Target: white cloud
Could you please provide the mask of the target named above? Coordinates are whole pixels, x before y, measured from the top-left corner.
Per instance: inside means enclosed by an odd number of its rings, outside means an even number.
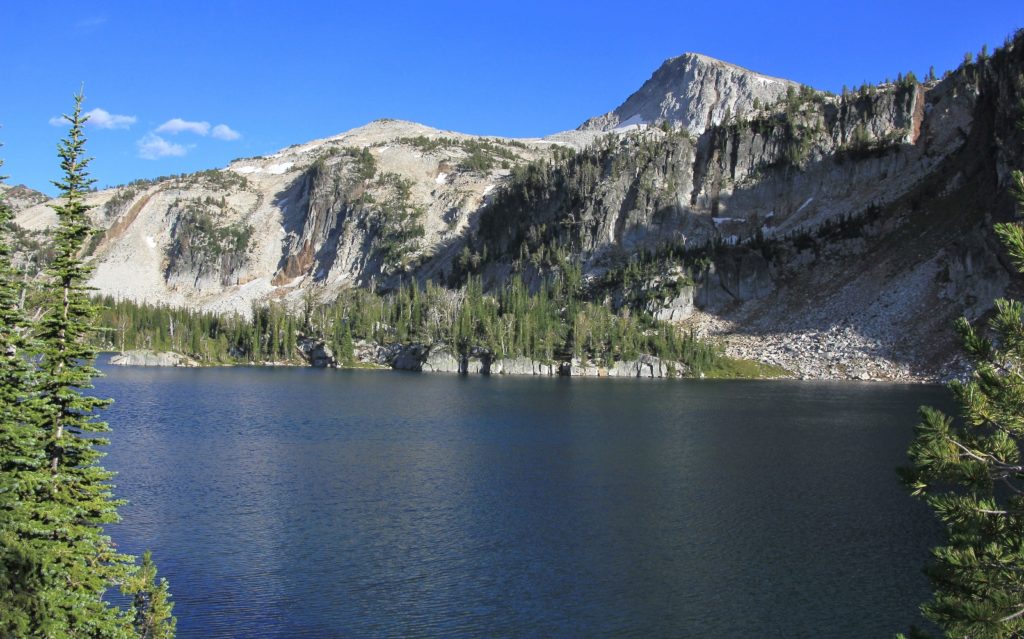
[[[137,117],[128,115],[113,114],[101,108],[96,108],[89,111],[84,114],[88,119],[86,126],[102,129],[127,129],[137,122]],[[62,116],[58,117],[53,117],[49,119],[49,124],[53,126],[65,126],[69,124],[67,120]]]
[[[150,132],[137,141],[138,153],[140,158],[152,160],[170,156],[178,157],[186,155],[187,148],[181,145],[169,142],[154,133]]]
[[[87,124],[104,129],[126,129],[137,122],[136,116],[112,114],[101,108],[95,108],[85,114],[89,117]]]
[[[225,124],[218,124],[212,128],[211,135],[213,137],[220,140],[231,141],[239,139],[242,135]]]
[[[162,124],[156,128],[156,133],[164,133],[177,134],[183,132],[188,132],[203,136],[209,135],[210,127],[210,123],[203,121],[189,121],[179,118],[174,118]]]

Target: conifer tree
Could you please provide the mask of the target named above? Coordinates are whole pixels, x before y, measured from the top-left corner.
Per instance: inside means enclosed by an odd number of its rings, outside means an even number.
[[[34,494],[40,487],[40,472],[46,461],[38,436],[38,428],[31,418],[31,370],[25,357],[27,343],[28,323],[20,307],[17,272],[12,266],[12,248],[7,239],[13,211],[0,199],[0,636],[29,636],[30,630],[48,617],[48,603],[36,596],[40,582],[41,561],[23,543],[19,533],[32,525],[32,508],[25,505],[32,503]]]
[[[64,177],[54,183],[59,190],[53,261],[47,271],[49,302],[37,326],[32,351],[38,362],[32,369],[17,351],[22,321],[12,303],[9,249],[0,245],[0,317],[4,322],[0,337],[4,341],[3,372],[16,378],[31,372],[24,390],[4,390],[0,407],[3,430],[0,453],[3,475],[0,485],[0,559],[0,631],[4,636],[60,638],[118,638],[135,636],[132,620],[141,614],[166,637],[174,635],[165,596],[145,599],[162,605],[129,614],[103,600],[104,594],[113,586],[124,585],[128,578],[154,583],[152,562],[136,569],[131,557],[117,552],[101,526],[118,521],[109,473],[98,464],[104,439],[86,434],[110,430],[105,423],[95,420],[95,412],[111,402],[84,394],[99,373],[92,365],[97,355],[89,340],[97,310],[89,297],[89,267],[79,257],[91,232],[84,196],[90,184],[84,148],[82,94],[76,95],[73,115],[65,116],[72,128],[58,147]],[[163,583],[153,592],[167,594]]]
[[[914,466],[904,471],[904,477],[914,494],[924,499],[934,510],[948,532],[945,545],[933,549],[933,560],[926,570],[935,589],[933,600],[921,606],[925,616],[951,637],[1003,638],[1024,636],[1024,461],[1020,452],[1024,437],[1024,304],[1019,300],[996,300],[996,314],[990,323],[992,338],[981,335],[963,318],[956,324],[966,352],[975,367],[971,380],[949,385],[962,411],[958,422],[932,408],[922,407],[916,438],[908,453]],[[1024,225],[1007,223],[995,227],[1019,270],[1024,271]],[[1024,207],[1024,174],[1014,172],[1015,196]]]
[[[24,560],[38,571],[28,637],[123,636],[126,626],[121,612],[101,599],[110,586],[119,583],[132,558],[118,553],[101,527],[118,519],[109,481],[112,475],[97,464],[105,440],[82,436],[86,433],[107,431],[107,425],[94,419],[94,411],[107,405],[110,401],[83,395],[98,372],[91,365],[96,353],[87,341],[95,311],[85,284],[89,270],[78,257],[90,233],[84,196],[90,183],[86,170],[89,160],[84,155],[82,96],[77,95],[73,115],[65,117],[72,126],[67,137],[58,147],[64,178],[54,183],[60,191],[59,204],[53,206],[58,218],[54,241],[54,261],[48,270],[50,302],[36,330],[40,359],[35,375],[30,414],[38,445],[23,468],[18,481],[21,491],[18,517],[10,527]]]
[[[157,571],[150,552],[146,551],[143,555],[141,566],[126,582],[122,589],[122,593],[134,596],[131,611],[134,629],[139,639],[173,639],[175,634],[176,620],[171,614],[173,607],[166,579],[157,580]]]

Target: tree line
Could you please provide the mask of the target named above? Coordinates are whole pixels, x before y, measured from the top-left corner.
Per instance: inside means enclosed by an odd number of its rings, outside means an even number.
[[[604,366],[648,354],[683,363],[696,375],[722,358],[721,349],[672,324],[654,319],[649,313],[626,305],[614,311],[610,306],[587,299],[580,266],[567,264],[532,288],[521,275],[510,276],[499,289],[486,293],[480,276],[471,276],[460,289],[450,289],[429,281],[423,284],[407,281],[385,295],[362,289],[345,290],[330,302],[320,303],[309,293],[298,309],[279,303],[255,305],[248,315],[223,316],[194,310],[147,305],[107,297],[99,298],[101,331],[95,333],[93,344],[98,348],[124,350],[144,349],[176,351],[208,365],[241,362],[297,362],[296,345],[301,338],[319,339],[331,347],[341,365],[355,364],[355,343],[360,340],[381,345],[417,343],[444,345],[463,356],[483,349],[495,357],[525,357],[548,363],[576,358]]]

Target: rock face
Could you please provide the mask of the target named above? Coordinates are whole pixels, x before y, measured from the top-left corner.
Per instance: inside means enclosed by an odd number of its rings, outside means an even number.
[[[296,343],[296,347],[303,359],[311,366],[317,368],[325,368],[329,367],[333,368],[337,366],[337,361],[331,349],[321,340],[305,337],[300,337]]]
[[[670,322],[681,322],[689,318],[695,310],[694,301],[694,287],[688,285],[682,287],[675,295],[664,301],[653,300],[647,304],[646,310],[659,320]]]
[[[458,373],[463,372],[463,368],[461,359],[455,355],[446,347],[435,347],[430,350],[421,368],[424,372],[437,372]]]
[[[376,285],[404,276],[434,255],[430,267],[441,269],[458,255],[458,240],[470,230],[473,215],[516,165],[551,156],[556,144],[542,140],[517,140],[467,135],[396,120],[381,120],[339,135],[290,147],[268,156],[235,160],[229,167],[90,193],[87,197],[95,225],[103,230],[94,251],[95,271],[90,283],[106,294],[137,301],[222,312],[250,313],[252,304],[281,299],[297,306],[308,288],[315,288],[325,297],[351,285]],[[32,232],[55,224],[53,210],[26,195],[17,213],[17,224]]]
[[[190,367],[198,366],[198,363],[187,356],[172,352],[157,352],[146,350],[135,350],[113,355],[107,362],[112,365],[123,366],[179,367],[177,366]]]
[[[759,107],[773,105],[785,96],[788,87],[799,88],[797,83],[756,73],[740,67],[696,53],[686,53],[678,57],[667,60],[638,91],[612,112],[589,120],[579,127],[584,130],[595,129],[603,131],[622,130],[642,125],[658,125],[664,122],[679,125],[698,136],[713,126],[718,125],[734,116],[744,117],[754,112],[755,102]]]
[[[469,355],[454,354],[446,345],[427,346],[422,344],[399,345],[395,344],[380,349],[376,361],[390,366],[395,370],[468,374],[534,376],[554,377],[559,376],[654,378],[673,378],[685,376],[690,370],[683,364],[645,355],[636,360],[618,361],[608,368],[575,359],[565,362],[544,363],[524,357],[506,358],[493,358],[484,349],[471,349]]]

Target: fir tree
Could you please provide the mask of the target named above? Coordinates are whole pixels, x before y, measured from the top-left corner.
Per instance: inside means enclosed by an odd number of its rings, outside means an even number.
[[[131,558],[117,553],[108,537],[103,534],[102,525],[118,520],[109,480],[112,475],[97,465],[104,439],[82,437],[84,433],[107,431],[106,424],[94,420],[93,413],[110,402],[81,394],[98,373],[91,365],[96,353],[86,342],[95,312],[85,284],[89,272],[78,256],[90,233],[84,196],[91,182],[88,177],[82,130],[86,117],[81,114],[82,95],[77,95],[73,115],[64,117],[71,123],[71,131],[58,147],[64,178],[54,183],[60,191],[60,203],[53,207],[58,217],[53,263],[48,270],[51,300],[39,325],[37,337],[41,357],[34,383],[31,416],[39,446],[20,472],[21,499],[19,517],[10,526],[25,561],[38,571],[29,636],[123,636],[125,625],[119,611],[101,599],[108,588],[119,581]]]
[[[161,578],[158,582],[156,566],[152,561],[150,552],[146,551],[143,555],[141,566],[125,583],[121,590],[124,594],[133,596],[131,615],[135,631],[140,639],[174,639],[176,620],[171,614],[173,608],[166,580]]]
[[[36,329],[32,352],[38,363],[32,370],[17,352],[22,324],[13,302],[9,249],[0,246],[0,309],[4,323],[0,336],[4,343],[3,374],[30,381],[23,389],[5,384],[0,412],[3,422],[2,451],[3,477],[0,489],[0,539],[3,545],[0,578],[0,628],[4,636],[60,638],[76,637],[107,638],[133,637],[133,617],[102,599],[107,590],[133,576],[141,578],[130,557],[117,552],[101,526],[117,521],[117,505],[109,481],[113,475],[98,465],[104,439],[86,434],[108,431],[107,425],[95,419],[95,413],[111,401],[83,394],[99,372],[92,366],[96,353],[89,341],[97,311],[89,296],[89,267],[79,258],[91,231],[84,197],[90,185],[84,148],[82,94],[78,94],[72,116],[65,116],[72,128],[58,147],[64,178],[54,183],[61,193],[54,208],[58,221],[54,238],[54,259],[47,271],[49,300]],[[166,620],[170,608],[153,608],[141,614],[156,618],[157,627],[174,629]]]
[[[33,521],[35,495],[42,488],[43,470],[46,463],[38,433],[38,427],[31,417],[31,370],[25,358],[29,325],[21,310],[18,286],[18,274],[12,266],[12,250],[6,239],[13,214],[7,204],[0,199],[0,636],[30,636],[31,629],[40,626],[49,616],[49,603],[37,595],[41,582],[42,561],[23,541],[21,533],[38,525]]]
[[[992,339],[981,335],[963,318],[956,325],[975,370],[970,380],[949,385],[962,411],[958,422],[932,408],[922,407],[916,438],[909,452],[914,467],[904,470],[904,477],[914,494],[924,499],[936,512],[948,532],[945,545],[933,549],[934,558],[927,571],[935,589],[934,599],[922,606],[925,617],[939,626],[950,637],[1024,637],[1024,459],[1020,456],[1024,431],[1024,307],[1020,300],[996,300],[997,313],[990,323]],[[996,229],[1019,270],[1024,271],[1024,226],[1017,224],[997,224]],[[1015,171],[1016,197],[1024,206],[1024,175]]]

